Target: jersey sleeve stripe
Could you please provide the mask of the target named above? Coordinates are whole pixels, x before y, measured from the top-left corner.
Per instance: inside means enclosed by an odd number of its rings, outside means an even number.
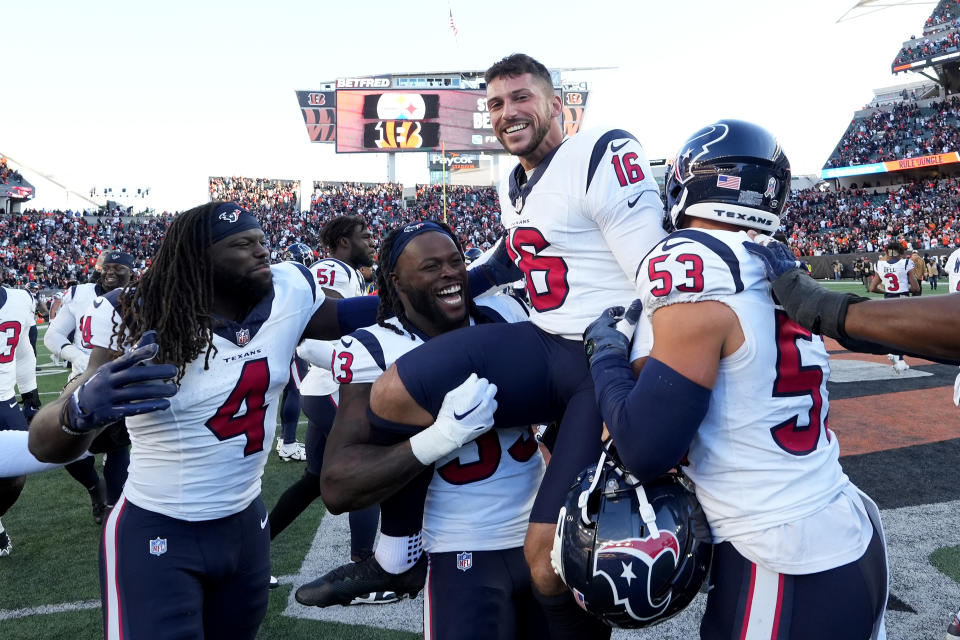
[[[8,296],[7,297],[7,292],[5,288],[0,288],[0,307],[1,307],[6,303]]]
[[[316,284],[314,279],[310,271],[303,265],[297,262],[291,262],[305,278],[309,284],[312,295],[313,300],[315,303],[317,294],[316,289]]]
[[[116,288],[107,293],[103,295],[103,298],[109,302],[115,309],[119,309],[119,297],[123,290],[123,288]]]
[[[596,142],[592,151],[588,167],[585,192],[589,190],[594,175],[601,161],[607,150],[607,144],[613,140],[622,139],[630,139],[637,142],[637,140],[633,135],[626,131],[621,129],[615,129],[607,132],[600,137]]]
[[[360,329],[350,334],[350,336],[358,340],[364,346],[381,370],[385,371],[386,367],[384,354],[381,346],[379,342],[373,334],[366,330]]]

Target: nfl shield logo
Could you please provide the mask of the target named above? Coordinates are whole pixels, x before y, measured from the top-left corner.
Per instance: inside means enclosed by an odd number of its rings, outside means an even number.
[[[149,551],[151,555],[159,556],[167,552],[167,540],[159,538],[149,540]]]
[[[249,329],[244,328],[240,330],[236,331],[236,341],[238,346],[244,346],[249,343],[251,337]]]
[[[472,568],[472,552],[463,552],[458,554],[457,555],[457,569],[462,571],[466,571]]]

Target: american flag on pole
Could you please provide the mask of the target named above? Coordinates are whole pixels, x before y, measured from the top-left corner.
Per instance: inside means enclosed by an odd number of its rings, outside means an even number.
[[[458,34],[458,30],[455,23],[454,18],[452,14],[452,7],[449,10],[449,21],[450,27],[457,42],[459,44]]]

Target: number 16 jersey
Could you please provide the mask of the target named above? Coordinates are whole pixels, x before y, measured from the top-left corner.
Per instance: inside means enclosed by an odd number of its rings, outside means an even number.
[[[531,321],[544,331],[579,341],[586,326],[610,305],[628,305],[635,297],[633,278],[640,260],[665,234],[662,225],[663,206],[644,151],[634,137],[624,130],[588,130],[566,139],[527,175],[519,164],[500,186],[501,221],[507,232],[504,240],[510,258],[524,273],[532,308]]]

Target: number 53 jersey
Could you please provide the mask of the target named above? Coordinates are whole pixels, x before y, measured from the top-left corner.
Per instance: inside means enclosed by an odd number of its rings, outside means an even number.
[[[208,369],[203,352],[189,364],[168,409],[126,418],[131,441],[131,459],[124,494],[136,506],[180,520],[199,521],[221,518],[243,511],[260,493],[260,478],[275,431],[279,396],[289,377],[289,365],[306,324],[325,299],[306,267],[290,262],[272,265],[273,291],[240,323],[223,320],[215,330]],[[111,348],[114,321],[120,319],[114,308],[119,290],[95,300],[88,313],[92,316],[92,341],[95,346]]]
[[[839,464],[839,447],[835,434],[827,428],[829,360],[822,339],[799,326],[775,306],[762,265],[742,245],[751,239],[743,232],[696,229],[685,229],[671,234],[644,258],[636,281],[648,318],[665,305],[716,300],[726,305],[736,314],[745,339],[738,351],[721,360],[707,413],[691,443],[684,472],[696,483],[696,491],[717,542],[730,540],[741,554],[774,570],[794,575],[825,570],[860,558],[873,531],[856,491]]]

